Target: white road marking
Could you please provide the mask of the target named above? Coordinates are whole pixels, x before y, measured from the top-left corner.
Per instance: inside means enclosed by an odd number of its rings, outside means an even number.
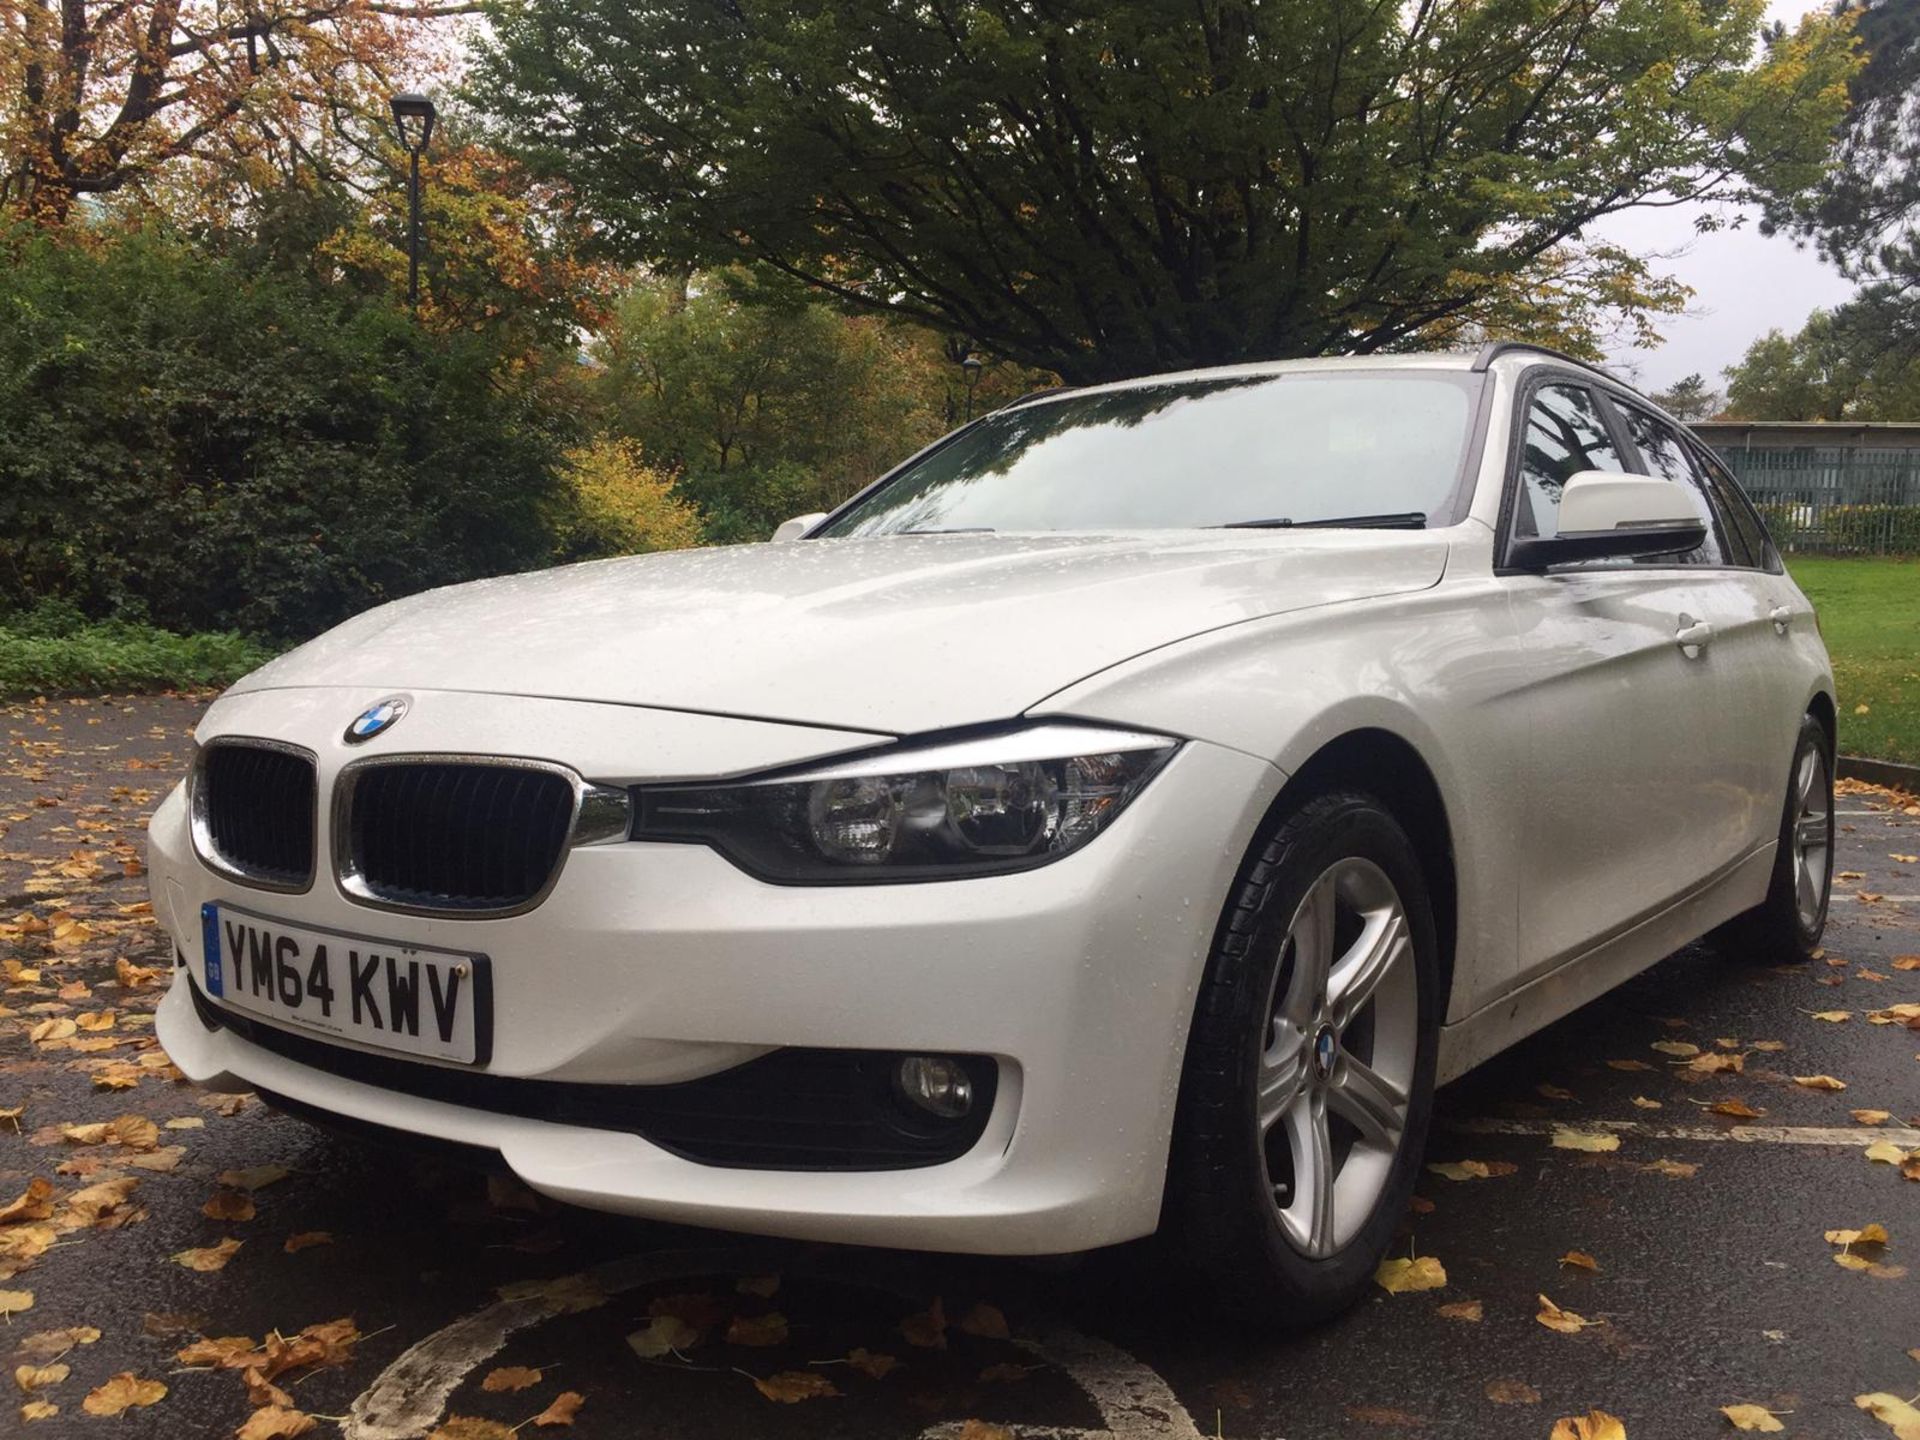
[[[1783,1144],[1864,1148],[1880,1140],[1889,1140],[1906,1148],[1920,1147],[1920,1129],[1894,1126],[1806,1127],[1738,1125],[1727,1127],[1692,1126],[1628,1120],[1535,1120],[1482,1117],[1444,1121],[1442,1128],[1462,1133],[1549,1136],[1561,1129],[1604,1132],[1629,1137],[1657,1140]]]
[[[568,1313],[577,1313],[625,1291],[660,1282],[756,1273],[768,1266],[765,1250],[717,1249],[655,1252],[626,1257],[528,1293],[498,1301],[435,1332],[405,1351],[354,1401],[342,1429],[343,1440],[417,1440],[438,1423],[454,1390],[518,1331]],[[1062,1370],[1084,1390],[1099,1412],[1104,1429],[1012,1426],[1021,1440],[1204,1440],[1191,1417],[1158,1373],[1117,1347],[1050,1320],[1036,1320],[1013,1339],[1038,1359]],[[830,1256],[793,1258],[785,1267],[787,1273],[879,1290],[918,1304],[923,1299],[875,1277],[870,1260],[838,1266]],[[932,1426],[924,1434],[931,1440],[944,1440],[959,1433],[958,1423]]]

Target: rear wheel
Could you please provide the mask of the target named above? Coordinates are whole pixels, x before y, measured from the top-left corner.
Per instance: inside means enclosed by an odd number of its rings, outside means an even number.
[[[1242,878],[1203,984],[1187,1058],[1168,1200],[1178,1239],[1217,1292],[1283,1324],[1306,1325],[1335,1313],[1362,1297],[1392,1238],[1415,1180],[1430,1113],[1437,1037],[1437,949],[1429,902],[1419,862],[1402,828],[1376,800],[1340,792],[1309,799],[1275,829]]]
[[[1820,944],[1830,899],[1834,849],[1831,740],[1821,720],[1810,714],[1803,718],[1789,775],[1776,855],[1767,895],[1761,904],[1725,924],[1713,937],[1716,945],[1734,957],[1770,963],[1790,963],[1810,958]]]

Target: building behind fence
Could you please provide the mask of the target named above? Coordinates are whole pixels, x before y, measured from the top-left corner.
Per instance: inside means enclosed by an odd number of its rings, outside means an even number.
[[[1782,550],[1803,553],[1920,555],[1920,422],[1847,423],[1706,421],[1693,424],[1692,429],[1728,463],[1763,514]]]

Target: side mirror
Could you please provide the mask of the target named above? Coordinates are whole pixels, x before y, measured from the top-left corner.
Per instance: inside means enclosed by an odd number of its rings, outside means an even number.
[[[811,529],[826,517],[826,512],[814,512],[789,519],[779,525],[770,537],[772,542],[779,543],[801,539]]]
[[[1696,547],[1705,539],[1706,529],[1687,491],[1679,483],[1655,477],[1590,470],[1576,473],[1565,482],[1558,511],[1558,533],[1548,538],[1517,537],[1509,548],[1508,563],[1520,569],[1542,569],[1562,562],[1599,558],[1621,558],[1682,552]]]

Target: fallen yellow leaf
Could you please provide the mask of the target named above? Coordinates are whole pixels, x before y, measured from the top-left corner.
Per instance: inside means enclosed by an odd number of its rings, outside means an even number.
[[[48,1219],[52,1212],[52,1199],[54,1192],[52,1183],[43,1177],[36,1176],[31,1179],[22,1194],[4,1206],[0,1206],[0,1226]]]
[[[1598,1273],[1601,1267],[1592,1255],[1576,1250],[1570,1250],[1560,1258],[1559,1264],[1564,1267],[1579,1268]]]
[[[1437,1312],[1441,1317],[1468,1323],[1480,1323],[1483,1318],[1483,1302],[1477,1299],[1446,1304],[1439,1306]]]
[[[32,1308],[35,1302],[33,1292],[24,1290],[0,1290],[0,1316],[8,1316],[21,1313]]]
[[[428,1435],[427,1440],[515,1440],[512,1428],[497,1420],[471,1416],[449,1415],[445,1421]]]
[[[945,1349],[947,1324],[941,1300],[936,1297],[927,1311],[910,1316],[901,1322],[900,1328],[904,1338],[911,1344],[919,1348],[936,1349]]]
[[[508,1366],[493,1369],[482,1379],[481,1390],[491,1393],[506,1392],[516,1392],[539,1384],[543,1377],[541,1369],[523,1366]]]
[[[1663,1108],[1662,1103],[1643,1096],[1637,1095],[1631,1098],[1631,1102],[1636,1108],[1644,1110],[1657,1110]]]
[[[567,1391],[558,1395],[549,1406],[533,1419],[533,1424],[537,1427],[571,1426],[585,1399],[581,1392]]]
[[[1422,1256],[1417,1258],[1394,1257],[1382,1261],[1376,1270],[1374,1278],[1378,1285],[1390,1294],[1410,1293],[1441,1288],[1447,1284],[1446,1273],[1440,1261],[1434,1256]]]
[[[1887,1244],[1891,1238],[1885,1227],[1878,1223],[1870,1223],[1857,1229],[1837,1229],[1824,1232],[1828,1243],[1841,1245],[1864,1244]]]
[[[1517,1173],[1517,1164],[1503,1161],[1483,1162],[1474,1159],[1455,1162],[1437,1162],[1428,1164],[1426,1169],[1454,1181],[1464,1181],[1508,1176]]]
[[[222,1270],[244,1242],[229,1237],[210,1247],[194,1248],[178,1252],[171,1257],[183,1267],[200,1272],[212,1272]]]
[[[1744,1055],[1735,1054],[1709,1053],[1696,1056],[1681,1067],[1689,1073],[1702,1074],[1714,1074],[1726,1072],[1744,1073]]]
[[[1589,1320],[1573,1312],[1564,1309],[1543,1294],[1537,1296],[1540,1308],[1535,1318],[1542,1326],[1567,1334],[1577,1334],[1583,1329],[1603,1322]]]
[[[1620,1138],[1615,1134],[1578,1131],[1561,1125],[1554,1130],[1550,1141],[1551,1147],[1586,1152],[1609,1152],[1617,1150],[1620,1145]]]
[[[816,1372],[782,1371],[763,1379],[755,1378],[753,1383],[763,1396],[775,1402],[791,1404],[810,1399],[836,1396],[841,1393],[827,1378]]]
[[[287,1177],[291,1172],[286,1166],[270,1164],[220,1172],[215,1178],[219,1185],[251,1192],[263,1188]]]
[[[1870,1162],[1884,1163],[1899,1166],[1906,1157],[1906,1153],[1901,1146],[1890,1140],[1880,1140],[1866,1147],[1864,1154]]]
[[[316,1422],[311,1416],[291,1407],[278,1404],[270,1404],[254,1411],[235,1433],[235,1440],[294,1440],[316,1429]]]
[[[851,1351],[847,1357],[849,1367],[873,1379],[882,1379],[900,1363],[892,1354],[871,1352],[861,1347]]]
[[[201,1213],[209,1219],[226,1222],[243,1222],[255,1218],[256,1206],[250,1195],[244,1191],[223,1189],[215,1192],[201,1207]]]
[[[1803,1012],[1818,1020],[1830,1023],[1842,1023],[1850,1020],[1852,1012],[1845,1010],[1827,1010],[1825,1011],[1809,1011]]]
[[[1880,1109],[1861,1108],[1851,1110],[1850,1115],[1858,1123],[1864,1126],[1878,1126],[1884,1123],[1891,1117],[1891,1112]]]
[[[35,1400],[22,1405],[20,1412],[22,1419],[29,1422],[51,1418],[59,1413],[59,1406],[52,1402]]]
[[[698,1342],[701,1333],[677,1315],[656,1315],[646,1328],[628,1335],[627,1344],[641,1359],[657,1359],[670,1352],[689,1348]]]
[[[153,1405],[166,1396],[168,1388],[162,1381],[141,1379],[130,1372],[121,1372],[89,1393],[81,1406],[88,1414],[105,1417],[118,1416],[130,1408],[142,1408]]]
[[[1628,1440],[1624,1424],[1619,1418],[1598,1409],[1593,1409],[1585,1417],[1564,1417],[1556,1421],[1548,1440]]]
[[[24,1393],[31,1393],[36,1390],[51,1387],[66,1379],[71,1374],[69,1365],[57,1362],[45,1365],[22,1364],[15,1368],[14,1377],[17,1387]]]
[[[726,1333],[726,1343],[750,1347],[771,1347],[787,1343],[789,1331],[785,1316],[777,1311],[756,1316],[736,1316],[730,1321]]]
[[[1721,1411],[1737,1430],[1757,1432],[1780,1432],[1786,1428],[1763,1406],[1742,1403],[1722,1406]]]
[[[1699,1047],[1688,1042],[1665,1040],[1652,1042],[1651,1048],[1666,1055],[1682,1058],[1692,1057],[1700,1054]]]
[[[1010,1331],[1003,1312],[991,1304],[983,1302],[975,1304],[958,1323],[958,1327],[962,1332],[979,1338],[1005,1340],[1010,1338]]]
[[[1920,1440],[1920,1410],[1916,1410],[1909,1402],[1895,1395],[1883,1392],[1876,1392],[1855,1396],[1855,1405],[1889,1426],[1898,1440]]]
[[[1727,1099],[1710,1106],[1708,1112],[1736,1118],[1747,1119],[1763,1118],[1767,1111],[1758,1110],[1737,1099]]]
[[[1834,1077],[1823,1074],[1792,1077],[1795,1084],[1805,1088],[1833,1092],[1843,1091],[1847,1088],[1846,1083]]]

